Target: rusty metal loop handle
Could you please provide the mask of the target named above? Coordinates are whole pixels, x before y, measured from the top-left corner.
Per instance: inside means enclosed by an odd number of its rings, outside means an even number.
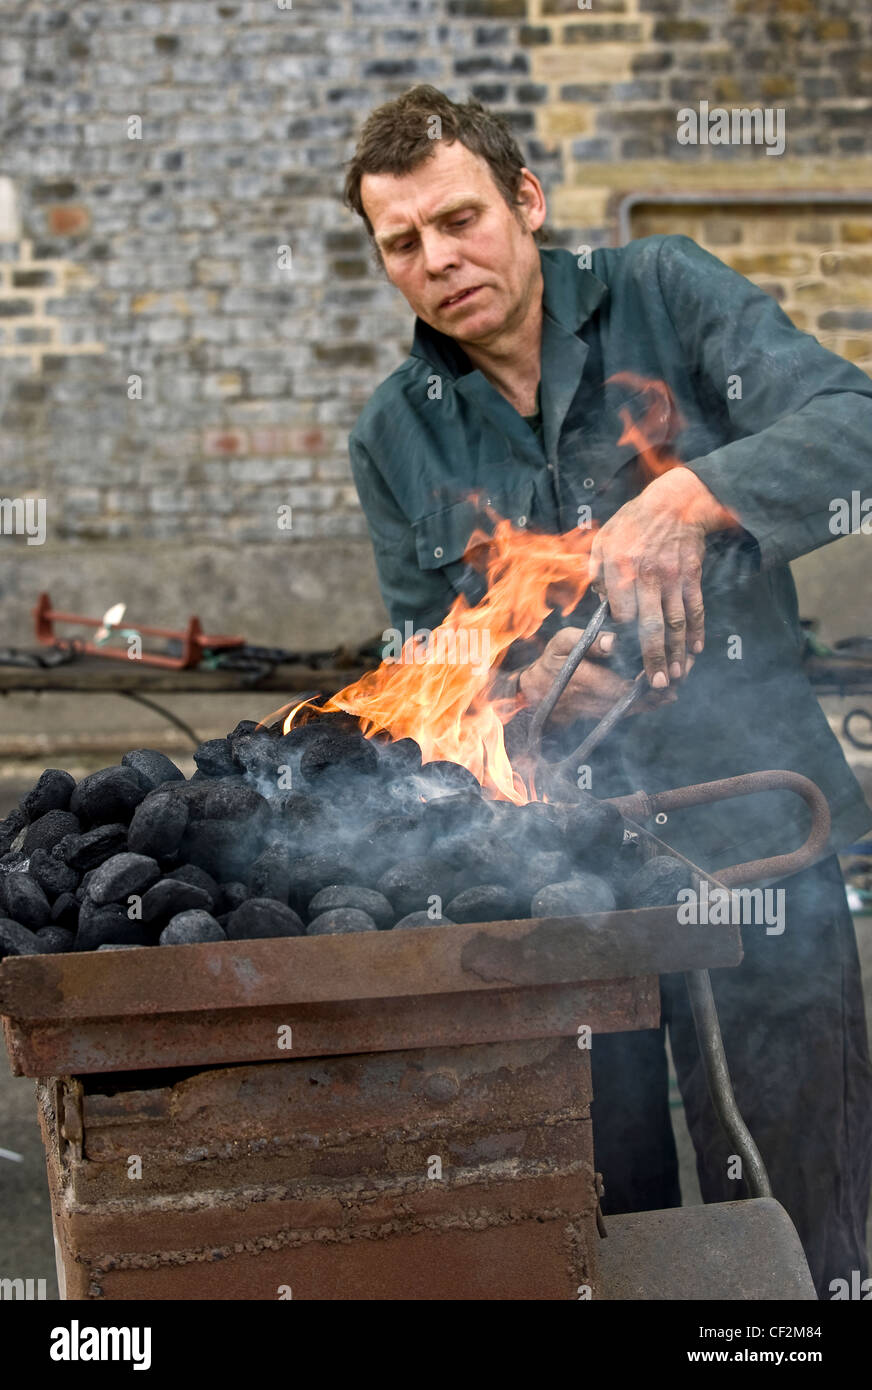
[[[831,823],[828,803],[818,786],[807,777],[789,770],[766,770],[665,791],[650,796],[643,791],[609,800],[624,815],[637,820],[652,817],[659,813],[771,790],[790,790],[803,799],[811,811],[812,823],[808,836],[801,847],[789,853],[735,865],[716,871],[713,876],[727,888],[761,879],[785,877],[806,868],[820,858],[828,845]]]

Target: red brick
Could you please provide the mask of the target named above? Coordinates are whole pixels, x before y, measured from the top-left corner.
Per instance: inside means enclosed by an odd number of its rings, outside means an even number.
[[[48,231],[53,235],[75,235],[83,233],[89,229],[91,221],[89,210],[81,205],[73,205],[65,204],[50,206],[47,210]]]
[[[203,453],[210,457],[234,455],[246,455],[249,451],[248,431],[237,429],[226,430],[216,429],[207,429],[203,431],[202,442]]]

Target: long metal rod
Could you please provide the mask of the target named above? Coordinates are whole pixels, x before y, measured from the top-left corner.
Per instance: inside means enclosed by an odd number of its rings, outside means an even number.
[[[547,694],[537,708],[530,722],[528,737],[528,753],[534,757],[538,752],[544,727],[575,672],[601,630],[608,608],[608,599],[604,597],[588,623],[581,637],[570,652]]]
[[[742,1175],[752,1197],[772,1197],[771,1185],[762,1157],[738,1108],[729,1072],[708,970],[692,970],[684,973],[701,1056],[713,1105],[719,1120],[742,1164]]]
[[[555,768],[556,772],[573,770],[589,756],[607,736],[620,720],[646,691],[646,676],[644,670],[639,672],[633,683],[626,692],[622,694],[612,707],[595,726],[575,751],[562,760]]]

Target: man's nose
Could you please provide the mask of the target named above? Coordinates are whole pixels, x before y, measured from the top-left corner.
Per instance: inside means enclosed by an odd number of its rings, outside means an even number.
[[[457,266],[460,259],[456,242],[452,238],[435,228],[425,228],[421,236],[421,242],[424,267],[429,274],[438,276]]]

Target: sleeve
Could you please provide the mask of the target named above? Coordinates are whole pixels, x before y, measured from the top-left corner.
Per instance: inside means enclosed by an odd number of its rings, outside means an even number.
[[[406,622],[411,622],[414,630],[422,627],[435,628],[446,615],[456,594],[440,570],[424,571],[419,567],[414,530],[364,446],[353,435],[348,439],[352,474],[372,540],[381,593],[393,626],[404,635]]]
[[[727,411],[737,439],[687,464],[758,543],[763,568],[786,563],[837,538],[839,528],[831,529],[835,499],[851,500],[852,492],[868,490],[872,476],[872,380],[859,370],[795,327],[771,297],[685,236],[665,237],[657,257],[660,292],[690,373],[702,374]]]

